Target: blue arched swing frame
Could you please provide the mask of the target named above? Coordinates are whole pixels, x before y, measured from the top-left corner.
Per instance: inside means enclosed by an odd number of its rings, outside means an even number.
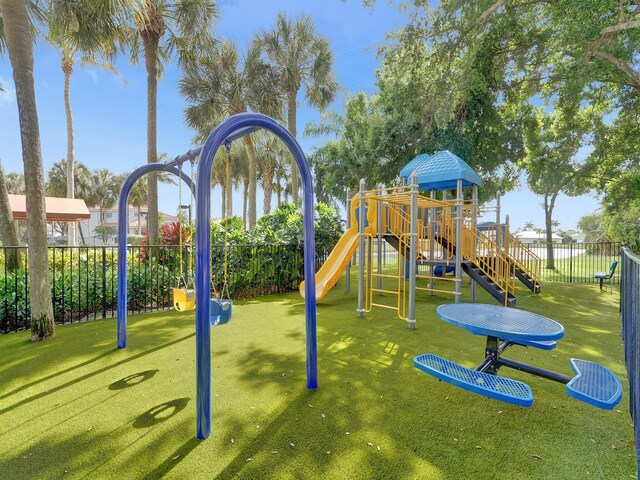
[[[260,128],[268,130],[277,136],[286,144],[296,161],[302,182],[303,190],[304,264],[305,296],[307,389],[318,388],[315,281],[314,209],[312,176],[304,153],[292,134],[273,118],[257,113],[242,113],[233,116],[222,122],[211,132],[203,146],[164,164],[148,164],[137,169],[127,179],[120,194],[118,244],[118,285],[125,287],[118,289],[118,348],[126,348],[127,302],[127,253],[128,197],[131,188],[138,178],[153,171],[169,171],[178,175],[193,188],[193,181],[175,167],[199,154],[196,191],[196,265],[195,269],[196,285],[196,373],[197,377],[196,408],[197,438],[204,439],[211,434],[211,384],[210,315],[211,267],[210,263],[211,243],[210,234],[211,212],[210,198],[211,188],[211,173],[215,154],[222,145]]]

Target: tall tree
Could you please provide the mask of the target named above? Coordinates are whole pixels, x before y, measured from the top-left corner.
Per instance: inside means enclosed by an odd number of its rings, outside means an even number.
[[[69,169],[67,159],[63,159],[53,164],[47,172],[47,180],[45,188],[46,194],[50,196],[72,198],[68,196],[69,189],[68,176]],[[78,198],[85,198],[91,194],[91,179],[92,175],[89,169],[81,162],[76,162],[73,169],[75,190]]]
[[[21,195],[25,195],[25,181],[23,173],[10,172],[10,173],[5,174],[5,179],[7,190],[9,194]]]
[[[143,55],[147,74],[147,162],[152,163],[157,162],[157,85],[164,63],[175,56],[181,69],[196,62],[199,56],[208,52],[215,43],[212,31],[213,21],[217,16],[216,2],[212,0],[122,0],[125,18],[129,21],[122,27],[131,49],[131,58],[134,63]],[[157,244],[159,228],[157,185],[157,174],[150,173],[148,183],[148,225],[150,245]]]
[[[137,235],[142,235],[141,218],[141,211],[143,206],[145,206],[148,198],[148,180],[146,176],[137,180],[131,189],[129,197],[129,202],[137,211]]]
[[[33,34],[26,0],[1,0],[0,5],[2,15],[4,36],[13,72],[19,116],[26,191],[26,207],[29,212],[26,223],[29,249],[28,261],[29,265],[29,285],[32,340],[43,340],[55,336],[55,330],[49,273],[44,185],[44,176],[33,74],[34,63],[33,56]]]
[[[13,219],[13,214],[9,203],[8,192],[3,169],[0,163],[0,239],[4,246],[19,246],[18,232],[16,227],[16,223]],[[10,272],[14,271],[22,266],[22,258],[19,249],[4,249],[6,266]]]
[[[586,138],[594,113],[592,109],[564,111],[560,109],[548,114],[544,108],[532,108],[533,113],[527,122],[525,138],[526,154],[524,165],[527,175],[527,182],[531,190],[536,194],[543,196],[547,249],[546,269],[555,269],[552,239],[554,221],[553,213],[559,193],[573,196],[585,193],[591,189],[590,180],[594,170],[594,165],[576,157],[580,148],[586,144]]]
[[[116,71],[109,60],[116,53],[116,42],[119,36],[116,20],[116,11],[110,1],[93,2],[86,0],[49,0],[46,16],[48,30],[47,37],[50,43],[55,46],[61,56],[61,66],[64,76],[64,100],[67,129],[66,179],[67,183],[66,194],[67,198],[76,198],[75,178],[74,129],[70,93],[71,78],[76,63],[79,59],[82,64],[101,65],[112,71]],[[76,223],[68,222],[68,244],[72,246],[76,245]]]
[[[271,203],[274,185],[274,179],[278,162],[278,155],[286,159],[287,152],[277,137],[269,133],[265,133],[259,138],[258,171],[261,186],[264,194],[263,201],[263,215],[271,213]]]
[[[208,134],[215,125],[228,116],[247,111],[249,109],[278,118],[282,112],[282,97],[278,88],[278,76],[275,70],[260,59],[260,51],[257,45],[251,45],[242,62],[235,43],[224,43],[208,58],[202,60],[198,66],[188,69],[180,83],[180,91],[189,103],[185,111],[187,124],[198,131],[201,137]],[[256,206],[257,174],[255,146],[251,135],[244,135],[243,140],[248,160],[249,185],[248,224],[250,228],[256,224]]]
[[[315,24],[310,16],[302,15],[294,19],[289,17],[283,12],[279,12],[273,29],[269,31],[262,31],[256,37],[255,41],[281,73],[281,88],[287,99],[287,125],[290,132],[297,137],[297,96],[303,86],[304,88],[304,98],[308,105],[324,110],[333,100],[338,87],[333,68],[334,58],[329,42],[317,34]],[[293,201],[298,204],[298,169],[291,157],[291,177]]]

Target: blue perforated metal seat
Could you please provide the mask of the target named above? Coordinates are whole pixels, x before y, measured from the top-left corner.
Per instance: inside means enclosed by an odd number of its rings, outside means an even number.
[[[566,386],[566,390],[567,394],[577,399],[602,409],[611,410],[620,402],[622,394],[622,385],[618,378],[607,368],[599,364],[587,361],[572,358],[570,361],[572,370],[577,374]]]
[[[441,380],[474,393],[520,406],[531,407],[533,403],[533,394],[530,387],[522,382],[470,369],[433,354],[423,354],[414,358],[414,366],[420,370]]]

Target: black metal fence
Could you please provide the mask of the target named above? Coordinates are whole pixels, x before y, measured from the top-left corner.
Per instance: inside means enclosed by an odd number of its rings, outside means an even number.
[[[627,248],[622,247],[622,258],[621,299],[620,308],[622,320],[622,329],[625,352],[625,361],[629,382],[630,411],[634,426],[637,458],[640,465],[640,427],[638,420],[640,413],[640,384],[638,377],[640,373],[640,257]]]
[[[608,272],[613,261],[620,260],[620,254],[621,244],[614,242],[604,242],[600,243],[589,243],[551,244],[553,255],[553,269],[548,268],[548,257],[547,244],[529,244],[528,246],[540,259],[542,281],[551,281],[577,283],[599,283],[594,277],[595,272]],[[618,268],[609,282],[616,285],[620,283],[620,269]]]
[[[117,308],[117,248],[113,246],[94,246],[64,247],[49,247],[50,277],[55,321],[60,324],[114,316]],[[226,278],[230,297],[235,299],[296,290],[303,277],[303,262],[302,247],[295,245],[248,245],[224,247],[220,245],[211,247],[212,294],[221,292],[225,279],[225,259],[226,263]],[[189,247],[169,246],[150,247],[154,255],[150,255],[149,247],[134,246],[128,248],[128,307],[131,314],[165,309],[172,306],[172,288],[180,286],[184,278],[188,282],[193,273],[194,265]],[[29,327],[29,279],[26,247],[0,247],[0,332],[15,331]],[[23,258],[23,267],[12,271],[7,266],[6,257],[17,252]],[[328,253],[319,248],[316,254],[317,267],[323,263]]]

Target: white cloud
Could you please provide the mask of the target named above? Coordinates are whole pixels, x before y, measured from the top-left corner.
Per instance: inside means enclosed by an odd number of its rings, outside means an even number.
[[[85,71],[90,77],[93,83],[96,84],[98,83],[98,74],[96,70],[92,69],[86,69]]]

